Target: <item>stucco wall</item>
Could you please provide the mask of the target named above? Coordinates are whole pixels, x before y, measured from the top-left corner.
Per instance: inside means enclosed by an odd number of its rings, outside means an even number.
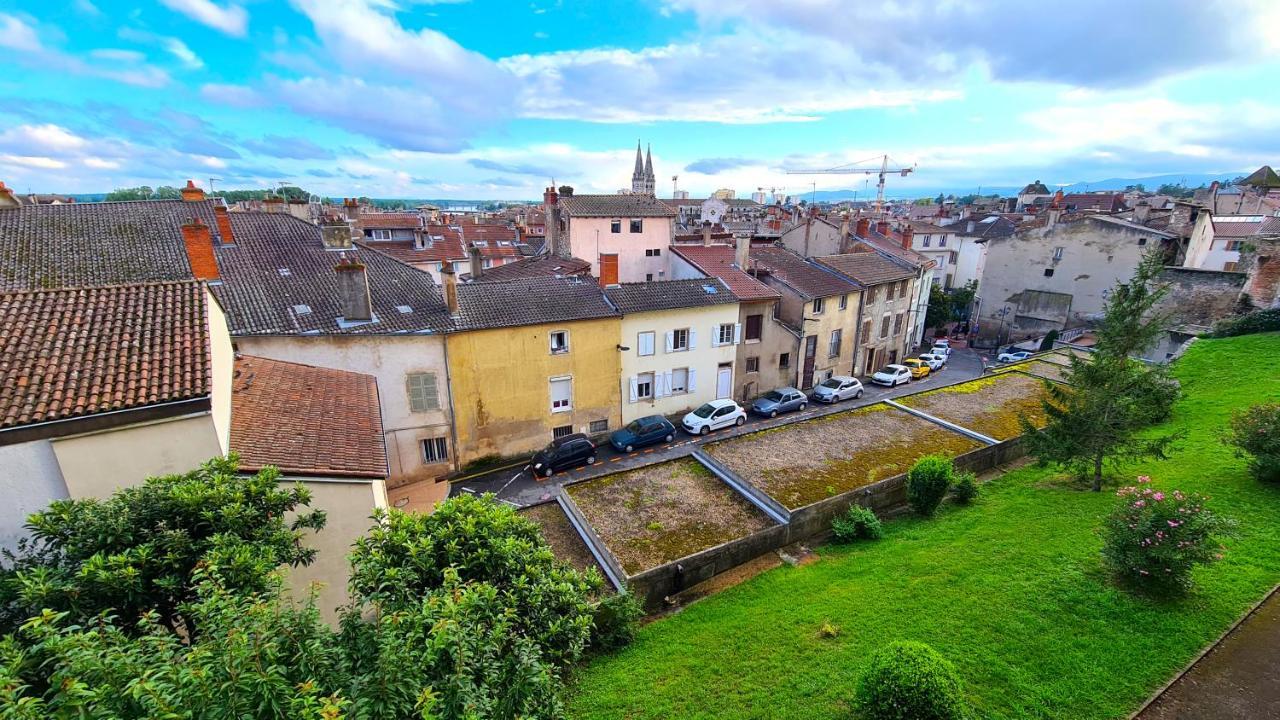
[[[743,341],[737,348],[734,398],[744,405],[761,394],[777,387],[793,385],[796,381],[800,358],[799,335],[774,318],[775,300],[753,303],[742,303],[740,307],[739,320],[744,329]],[[747,317],[754,314],[763,315],[761,336],[760,340],[746,340]],[[758,372],[747,372],[747,360],[750,356],[758,359]],[[779,358],[782,353],[789,353],[790,359],[787,367],[779,367]]]
[[[620,344],[630,350],[619,353],[621,364],[621,422],[625,424],[639,417],[656,414],[667,415],[686,412],[717,397],[717,374],[720,363],[735,364],[737,345],[716,345],[713,330],[721,324],[737,325],[739,321],[738,303],[711,306],[632,314],[622,317]],[[632,379],[643,373],[665,373],[677,368],[686,368],[694,372],[696,380],[691,391],[631,401],[630,388]],[[689,350],[666,352],[665,333],[676,329],[689,329],[696,337],[696,343]],[[654,332],[653,355],[641,356],[638,335],[643,332]],[[734,388],[733,376],[740,368],[731,366],[730,394]]]
[[[803,388],[804,380],[802,376],[805,351],[805,337],[812,335],[817,335],[814,370],[811,379],[812,384],[817,384],[829,375],[848,375],[852,370],[856,323],[861,294],[855,291],[848,293],[847,306],[843,310],[839,308],[840,295],[826,298],[823,313],[814,314],[812,300],[803,306],[804,317],[800,342],[799,358],[800,366],[797,376]],[[832,331],[840,328],[842,335],[838,354],[834,356],[829,355],[829,343]]]
[[[650,273],[653,280],[668,279],[668,251],[673,239],[673,218],[661,217],[643,217],[642,233],[630,233],[630,218],[621,217],[621,233],[610,233],[612,218],[584,217],[570,217],[568,231],[571,252],[576,257],[591,262],[591,273],[599,278],[599,256],[605,254],[618,254],[619,282],[643,282]],[[657,250],[660,254],[655,257],[646,256],[645,250]]]
[[[874,299],[868,300],[870,292],[863,292],[864,303],[860,320],[864,323],[869,320],[871,324],[869,336],[860,337],[860,342],[855,375],[863,376],[873,373],[888,362],[891,350],[897,352],[896,360],[900,361],[905,357],[914,338],[909,333],[914,331],[913,314],[917,308],[918,290],[918,281],[912,278],[908,283],[908,291],[905,297],[895,289],[894,298],[889,301],[887,289],[893,283],[874,286]],[[890,317],[888,336],[881,339],[880,330],[886,313]],[[901,326],[895,333],[896,319],[900,313],[903,317]],[[922,284],[926,290],[929,284]]]
[[[209,459],[223,454],[211,413],[203,413],[178,418],[113,429],[90,434],[56,439],[50,442],[70,496],[76,498],[107,498],[118,488],[140,483],[147,477],[188,472]]]
[[[841,253],[840,232],[839,227],[814,219],[809,227],[808,236],[806,241],[806,223],[802,222],[782,234],[780,239],[783,246],[805,257],[816,257]]]
[[[445,359],[445,343],[443,337],[422,335],[340,336],[315,336],[239,337],[235,342],[242,353],[270,358],[368,374],[377,377],[380,403],[389,464],[389,485],[394,487],[418,480],[435,480],[454,469],[455,447],[449,462],[425,464],[420,441],[431,438],[450,438],[450,389]],[[422,412],[411,412],[406,377],[411,373],[435,373],[439,408]]]
[[[40,440],[0,447],[0,492],[5,500],[0,505],[0,548],[13,550],[19,538],[26,534],[22,529],[28,515],[43,509],[54,500],[68,497],[68,491],[49,441]]]
[[[572,424],[574,432],[588,432],[590,422],[607,419],[609,430],[618,428],[620,417],[620,320],[615,318],[457,333],[448,336],[460,463],[488,455],[519,456],[541,448],[551,441],[553,428]],[[551,378],[570,378],[574,392],[571,410],[552,413],[550,399]],[[550,354],[549,332],[569,330],[569,353]]]
[[[206,289],[206,301],[209,313],[208,324],[211,343],[211,367],[214,380],[211,396],[211,409],[213,422],[222,454],[228,452],[231,417],[231,406],[232,378],[234,366],[234,352],[225,315],[220,305],[211,293]]]

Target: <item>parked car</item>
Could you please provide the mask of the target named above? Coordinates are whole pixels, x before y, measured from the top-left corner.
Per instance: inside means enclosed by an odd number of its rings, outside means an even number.
[[[755,399],[750,407],[751,411],[759,415],[773,417],[783,413],[806,409],[808,398],[800,391],[791,387],[782,387],[770,391]]]
[[[1028,351],[1018,351],[1014,352],[1008,352],[1000,353],[997,358],[997,362],[1008,363],[1021,361],[1030,357],[1032,353]]]
[[[904,360],[902,364],[910,370],[912,379],[921,379],[928,376],[931,372],[931,368],[929,364],[923,360],[914,358]]]
[[[556,472],[567,470],[583,465],[595,464],[596,458],[596,447],[584,434],[576,433],[554,439],[546,447],[535,454],[525,469],[544,477],[550,477]]]
[[[933,354],[940,354],[947,357],[951,354],[952,350],[949,339],[945,338],[935,338],[930,352]]]
[[[862,397],[863,387],[858,379],[848,376],[834,376],[825,380],[814,388],[812,396],[815,401],[827,403],[834,403],[845,399]]]
[[[896,364],[892,364],[884,367],[875,373],[872,377],[873,382],[891,387],[910,382],[912,376],[910,369],[902,365]]]
[[[743,425],[746,420],[746,414],[742,407],[730,399],[717,399],[704,404],[690,413],[686,414],[682,420],[682,425],[689,434],[698,435],[704,435],[711,431],[734,425]]]
[[[919,356],[919,359],[927,363],[932,371],[936,372],[943,368],[946,363],[947,357],[944,355],[929,353],[924,353]]]
[[[636,419],[623,428],[612,433],[610,437],[610,444],[616,449],[621,452],[629,453],[638,448],[662,442],[670,442],[674,439],[675,429],[674,425],[664,417],[660,415],[653,415]]]

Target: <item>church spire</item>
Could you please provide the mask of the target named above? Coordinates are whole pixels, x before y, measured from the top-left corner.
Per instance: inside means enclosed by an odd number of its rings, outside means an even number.
[[[641,152],[641,143],[638,138],[637,143],[635,166],[633,174],[633,181],[642,179],[644,174],[642,153]]]
[[[646,155],[644,173],[646,182],[652,187],[656,184],[656,180],[653,169],[651,153],[651,145],[646,148]]]

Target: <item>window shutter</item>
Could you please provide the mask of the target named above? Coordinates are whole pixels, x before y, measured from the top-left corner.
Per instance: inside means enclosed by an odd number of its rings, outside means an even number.
[[[691,367],[688,371],[687,391],[692,394],[696,388],[696,370]]]
[[[654,372],[655,397],[661,398],[670,395],[670,388],[668,383],[666,383],[666,375],[662,372]]]
[[[674,331],[667,331],[665,335],[666,345],[666,352],[669,353],[673,352],[674,348]]]
[[[688,349],[691,350],[695,349],[697,344],[696,341],[696,330],[690,328],[688,332]]]
[[[740,344],[741,340],[742,323],[736,323],[734,327],[733,342],[734,345]]]
[[[636,403],[638,400],[638,381],[636,376],[631,376],[629,384],[630,386],[630,393],[629,395],[631,403]]]
[[[719,335],[719,325],[713,325],[711,331],[711,347],[717,347],[721,345]]]
[[[666,371],[661,374],[665,388],[665,395],[669,396],[673,393],[672,384],[672,371]]]

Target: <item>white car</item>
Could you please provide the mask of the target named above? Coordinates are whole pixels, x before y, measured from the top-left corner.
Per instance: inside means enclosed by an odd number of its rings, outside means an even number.
[[[948,358],[952,351],[949,343],[949,339],[942,338],[933,340],[933,345],[930,351],[931,354],[938,354]]]
[[[863,387],[858,379],[848,376],[834,376],[825,380],[814,388],[812,396],[815,401],[826,403],[833,403],[850,398],[860,398],[863,393]]]
[[[926,353],[918,356],[921,361],[925,362],[929,366],[931,371],[935,372],[941,369],[946,363],[947,358],[944,354]]]
[[[711,431],[734,425],[743,425],[746,420],[746,412],[738,403],[730,399],[718,399],[706,403],[683,417],[681,426],[691,435],[705,435]]]
[[[875,373],[872,377],[872,381],[877,384],[895,387],[900,384],[905,384],[910,382],[911,378],[911,373],[910,369],[902,365],[894,364],[885,366]]]
[[[1028,351],[1019,351],[1015,352],[1007,352],[999,354],[996,361],[1003,363],[1011,363],[1021,361],[1031,357],[1032,353]]]

